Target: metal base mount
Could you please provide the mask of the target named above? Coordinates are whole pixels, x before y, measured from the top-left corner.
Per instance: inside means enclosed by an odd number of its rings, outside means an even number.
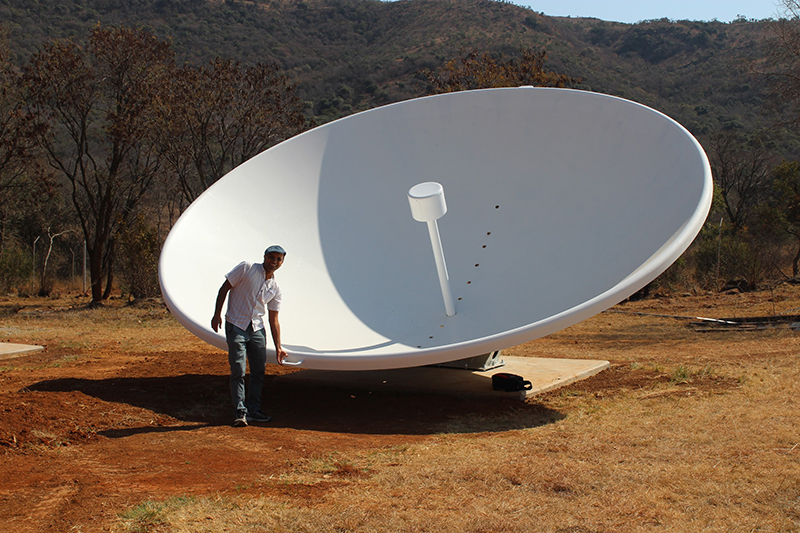
[[[455,368],[464,369],[472,371],[486,371],[503,366],[505,364],[501,357],[501,350],[491,352],[491,353],[458,360],[454,361],[436,364],[431,366],[447,368]]]

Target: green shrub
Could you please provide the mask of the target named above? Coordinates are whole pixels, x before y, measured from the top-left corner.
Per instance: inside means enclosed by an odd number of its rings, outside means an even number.
[[[718,290],[734,285],[743,290],[754,290],[762,280],[764,272],[764,266],[763,261],[746,235],[725,232],[715,237],[708,235],[699,241],[692,257],[695,264],[697,281],[704,288]]]
[[[17,244],[7,242],[0,256],[0,291],[4,292],[8,292],[25,284],[30,281],[31,269],[31,257],[29,252]]]
[[[119,254],[117,263],[121,277],[120,285],[123,292],[129,294],[134,298],[148,298],[161,295],[158,280],[158,262],[160,251],[160,243],[157,232],[145,222],[144,217],[138,217],[132,226],[123,229],[120,234],[119,247]]]

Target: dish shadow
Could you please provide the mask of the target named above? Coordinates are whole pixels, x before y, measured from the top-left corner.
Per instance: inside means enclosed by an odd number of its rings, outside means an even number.
[[[564,419],[565,415],[535,402],[522,402],[517,399],[456,397],[440,394],[369,390],[293,382],[286,383],[269,374],[265,379],[262,409],[273,417],[269,423],[253,425],[266,429],[274,428],[354,434],[374,434],[423,435],[441,433],[463,433],[498,432],[538,427]],[[229,426],[232,421],[227,375],[185,374],[180,376],[91,379],[66,378],[44,381],[28,386],[27,390],[45,392],[79,392],[106,402],[124,404],[149,410],[182,422],[176,425],[155,425],[101,429],[97,433],[110,438],[120,438],[136,434],[194,430],[211,426]]]

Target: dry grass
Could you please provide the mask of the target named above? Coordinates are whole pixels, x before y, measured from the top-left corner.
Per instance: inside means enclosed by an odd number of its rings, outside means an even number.
[[[335,487],[316,498],[214,495],[182,501],[163,514],[158,531],[194,532],[229,531],[254,532],[513,532],[534,531],[567,533],[667,531],[674,532],[800,532],[800,346],[797,334],[788,328],[751,332],[696,333],[678,319],[614,313],[606,313],[550,337],[507,351],[516,355],[604,358],[636,368],[649,368],[674,377],[645,387],[598,393],[576,387],[554,392],[536,401],[565,415],[561,420],[529,429],[471,435],[444,433],[405,447],[312,458],[294,465],[273,483],[305,487],[337,481]],[[775,302],[740,302],[734,296],[727,306],[709,307],[708,298],[687,298],[674,302],[644,302],[624,307],[640,312],[703,315],[771,313]],[[787,287],[782,306],[797,305],[797,291]],[[728,384],[716,390],[712,378]]]
[[[510,355],[608,359],[622,371],[643,370],[661,379],[599,388],[589,380],[530,401],[560,415],[543,423],[510,425],[502,420],[473,419],[470,412],[448,422],[447,432],[411,440],[403,445],[320,454],[285,463],[280,472],[263,478],[263,494],[233,491],[142,502],[120,512],[116,531],[201,532],[497,532],[614,533],[662,531],[677,532],[799,532],[800,520],[800,336],[787,327],[758,331],[695,332],[681,319],[607,312],[553,335],[506,351]],[[4,331],[23,330],[27,342],[75,344],[98,347],[113,343],[122,354],[128,349],[163,351],[203,346],[161,313],[118,305],[107,310],[62,312],[48,321],[18,312],[2,326]],[[617,306],[616,311],[687,316],[737,316],[771,314],[800,306],[800,290],[786,285],[772,294],[688,297],[645,301]],[[492,427],[526,427],[508,431],[492,431]],[[481,433],[463,431],[465,427],[485,428]],[[77,334],[64,336],[65,327]]]
[[[679,397],[641,398],[642,394],[626,394],[606,403],[586,399],[570,402],[571,415],[561,422],[541,428],[469,437],[445,435],[430,438],[426,444],[362,455],[339,457],[324,469],[314,460],[278,482],[313,485],[336,475],[344,464],[362,475],[346,477],[347,482],[318,501],[297,502],[267,498],[208,497],[189,501],[164,517],[169,531],[351,531],[368,532],[427,531],[433,532],[494,531],[588,532],[593,531],[797,531],[800,524],[800,468],[798,462],[798,374],[795,368],[732,393],[683,399]]]
[[[149,300],[137,302],[115,299],[95,308],[88,308],[88,298],[76,294],[50,298],[28,298],[0,297],[0,339],[47,346],[52,349],[79,350],[107,347],[124,352],[139,351],[159,353],[174,349],[191,349],[204,348],[208,345],[189,335],[185,335],[174,319],[164,312],[164,304],[158,300]]]

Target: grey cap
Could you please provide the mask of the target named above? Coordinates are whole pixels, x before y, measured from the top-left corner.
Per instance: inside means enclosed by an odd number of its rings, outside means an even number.
[[[270,245],[266,250],[264,254],[265,255],[269,254],[271,252],[275,252],[280,253],[286,256],[286,252],[282,246],[278,245]]]

